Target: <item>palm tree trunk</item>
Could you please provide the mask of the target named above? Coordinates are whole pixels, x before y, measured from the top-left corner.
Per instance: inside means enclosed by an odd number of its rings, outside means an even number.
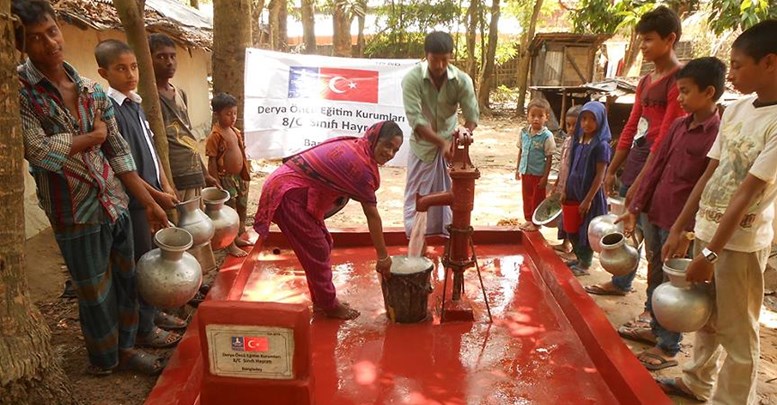
[[[341,0],[335,1],[333,17],[333,38],[334,56],[346,57],[351,56],[351,49],[352,45],[350,31],[350,25],[351,19],[347,12],[345,3]]]
[[[521,47],[521,56],[519,61],[518,78],[518,88],[519,92],[517,104],[517,111],[520,116],[526,114],[524,110],[531,56],[528,49],[530,44],[534,37],[538,18],[542,6],[543,0],[536,0],[529,25]]]
[[[244,104],[244,88],[245,48],[250,47],[251,41],[250,0],[214,0],[214,9],[213,24],[214,28],[212,61],[214,94],[221,92],[230,94],[238,99],[238,118],[236,126],[243,130]]]
[[[498,24],[500,13],[500,0],[492,0],[491,17],[489,28],[487,50],[484,62],[484,67],[479,82],[478,101],[480,108],[480,112],[490,112],[489,98],[493,80],[493,75],[495,67],[495,56],[498,37]]]
[[[0,402],[11,404],[77,404],[50,340],[51,333],[40,313],[31,300],[24,271],[24,251],[25,235],[23,158],[24,150],[18,96],[18,77],[16,73],[16,56],[13,23],[10,18],[11,0],[0,0],[0,82],[4,84],[4,96],[0,108],[0,130],[4,132],[0,139],[0,193],[0,275]]]
[[[356,49],[355,56],[360,58],[364,56],[364,51],[366,42],[364,32],[365,28],[366,12],[366,7],[363,13],[357,15],[358,30],[357,41],[357,45]]]
[[[304,53],[309,54],[315,54],[317,50],[315,27],[315,0],[302,0],[301,7],[303,30]]]
[[[144,9],[144,1],[132,0],[114,0],[114,3],[126,32],[128,44],[132,47],[138,60],[139,74],[138,90],[143,99],[142,105],[152,130],[155,134],[154,139],[155,148],[166,176],[171,186],[175,187],[170,167],[168,142],[153,68],[153,64],[146,34],[142,10]]]
[[[477,78],[477,67],[475,53],[478,24],[478,7],[480,3],[480,0],[470,0],[470,4],[468,8],[467,15],[466,46],[466,63],[465,68],[467,73],[473,78]]]

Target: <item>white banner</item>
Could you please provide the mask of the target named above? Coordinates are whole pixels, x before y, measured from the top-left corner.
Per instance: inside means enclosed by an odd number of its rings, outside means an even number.
[[[402,77],[419,61],[415,60],[360,59],[291,54],[253,49],[246,49],[244,121],[247,153],[250,159],[282,158],[302,151],[332,137],[361,135],[370,125],[383,120],[392,120],[398,123],[405,136],[402,148],[389,165],[406,166],[410,128],[404,113],[401,84]]]

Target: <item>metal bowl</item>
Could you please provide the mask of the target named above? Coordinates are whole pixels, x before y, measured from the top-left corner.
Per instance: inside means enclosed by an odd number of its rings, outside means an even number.
[[[546,226],[551,228],[556,226],[556,220],[562,212],[562,206],[559,194],[552,194],[541,202],[539,206],[535,210],[533,214],[532,221],[534,224],[539,225]]]

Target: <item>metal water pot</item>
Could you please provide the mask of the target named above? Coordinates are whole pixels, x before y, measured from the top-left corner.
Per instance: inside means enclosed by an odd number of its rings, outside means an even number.
[[[138,291],[143,299],[152,306],[163,308],[173,308],[183,306],[194,297],[200,287],[202,280],[202,273],[200,265],[193,255],[185,251],[192,246],[193,237],[189,232],[181,228],[166,228],[157,232],[154,237],[155,243],[158,247],[144,254],[137,263],[137,275]]]
[[[214,235],[215,229],[213,222],[200,208],[201,197],[197,197],[191,200],[179,203],[176,207],[179,214],[179,220],[177,226],[186,230],[190,233],[193,238],[193,246],[198,247],[209,242]]]
[[[614,232],[606,235],[601,238],[600,243],[602,250],[599,256],[599,260],[602,267],[608,272],[617,276],[624,275],[629,273],[637,268],[639,260],[639,255],[636,249],[630,245],[626,243],[626,237],[621,232]]]
[[[587,232],[589,244],[594,252],[601,253],[602,249],[600,242],[605,235],[616,232],[623,232],[623,223],[615,224],[615,222],[618,218],[618,216],[611,214],[605,214],[594,218],[590,221]]]
[[[213,187],[209,187],[202,190],[202,197],[205,208],[205,213],[212,221],[215,229],[214,234],[211,240],[211,245],[214,250],[223,249],[230,245],[238,235],[240,223],[240,219],[236,211],[225,204],[230,198],[229,192]]]
[[[691,283],[685,280],[687,267],[691,263],[691,259],[681,258],[667,260],[663,266],[663,270],[670,280],[662,284],[655,289],[651,299],[653,311],[657,321],[666,329],[677,333],[693,332],[702,328],[708,321],[712,313],[714,303],[712,294],[708,285]]]

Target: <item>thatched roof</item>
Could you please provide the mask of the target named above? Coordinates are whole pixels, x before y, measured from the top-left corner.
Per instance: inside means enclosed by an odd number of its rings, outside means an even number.
[[[175,0],[145,0],[145,23],[147,31],[164,33],[183,45],[204,48],[209,51],[212,47],[212,21],[207,17],[201,14],[195,9],[187,6]],[[108,30],[112,29],[123,30],[119,16],[111,0],[52,0],[51,2],[60,19],[83,29]]]

